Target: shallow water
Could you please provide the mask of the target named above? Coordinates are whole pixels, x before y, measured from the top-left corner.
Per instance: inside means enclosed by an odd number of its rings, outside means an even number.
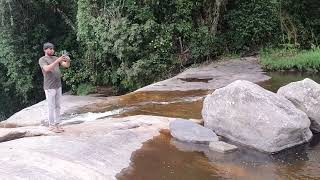
[[[269,80],[258,84],[264,87],[264,88],[269,90],[275,92],[282,86],[289,84],[291,82],[298,81],[302,80],[306,78],[309,78],[319,83],[320,83],[320,74],[305,73],[297,72],[271,72],[266,74],[271,77],[273,78]]]
[[[233,153],[223,154],[206,150],[201,150],[193,152],[187,152],[179,145],[175,144],[170,136],[163,134],[145,143],[142,148],[134,153],[131,159],[132,163],[128,168],[119,173],[117,178],[120,180],[201,180],[227,179],[263,179],[267,180],[274,179],[320,179],[320,173],[319,171],[320,167],[320,147],[319,143],[320,139],[319,135],[314,137],[310,143],[290,149],[274,155],[268,155],[252,150],[240,147],[239,150]]]
[[[135,92],[125,95],[121,96],[117,99],[103,103],[95,104],[91,105],[81,108],[77,114],[92,113],[105,113],[109,111],[111,115],[107,117],[121,117],[137,115],[151,115],[182,118],[191,119],[201,119],[201,115],[202,103],[205,96],[211,92],[206,90],[197,90],[195,91],[170,91],[172,92],[165,91],[155,92],[151,91],[143,92]],[[118,114],[111,113],[117,111],[122,112]]]
[[[320,135],[313,136],[312,142],[286,150],[274,155],[269,155],[239,146],[239,150],[232,153],[224,154],[209,151],[207,147],[188,147],[188,144],[180,143],[176,141],[168,134],[163,134],[145,143],[142,148],[134,153],[132,157],[132,163],[128,168],[119,173],[117,179],[122,180],[196,180],[235,179],[320,179]],[[141,103],[144,104],[135,110],[122,114],[122,116],[141,114],[158,115],[171,117],[194,118],[201,118],[201,111],[203,98],[195,101],[191,101],[179,102],[179,98],[185,99],[189,97],[204,97],[204,92],[194,95],[190,92],[180,95],[179,92],[172,92],[168,97],[166,93],[160,93],[160,95],[155,92],[147,95],[150,96],[142,96],[142,101],[140,95],[130,97],[130,105],[134,106]],[[278,88],[291,82],[301,80],[307,77],[320,83],[320,74],[311,74],[290,72],[284,73],[268,73],[273,79],[259,84],[270,91],[276,92]],[[156,99],[157,103],[152,103]],[[166,101],[172,103],[162,103]]]

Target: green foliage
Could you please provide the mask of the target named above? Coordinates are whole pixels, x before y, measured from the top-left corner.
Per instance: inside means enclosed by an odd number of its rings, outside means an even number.
[[[217,56],[223,53],[224,50],[222,44],[223,46],[223,41],[221,37],[218,37],[214,35],[209,32],[209,28],[207,26],[203,26],[195,30],[191,35],[191,41],[190,46],[192,58],[195,62],[204,58],[208,58],[213,56]]]
[[[84,96],[89,94],[92,93],[96,92],[96,87],[91,84],[85,83],[87,84],[81,84],[78,86],[76,91],[78,95]]]
[[[195,20],[201,14],[205,4],[199,3],[190,0],[168,1],[147,1],[143,3],[139,1],[117,1],[117,0],[100,3],[90,0],[79,0],[77,20],[78,24],[78,38],[84,53],[84,57],[81,62],[90,73],[86,74],[86,78],[78,78],[77,83],[89,81],[96,85],[103,85],[110,84],[117,87],[120,90],[133,90],[159,80],[172,73],[175,69],[198,60],[205,60],[222,52],[221,48],[215,35],[210,32],[210,28],[204,23],[199,23]],[[74,79],[67,82],[75,83]]]
[[[250,0],[246,1],[236,0],[229,3],[227,8],[229,9],[224,18],[225,24],[223,28],[224,33],[223,34],[226,40],[226,45],[229,51],[232,52],[255,50],[267,45],[278,43],[281,38],[281,29],[279,21],[279,15],[280,1],[276,0]]]
[[[283,35],[283,39],[289,43],[293,44],[298,48],[309,48],[319,46],[320,32],[320,26],[319,13],[320,1],[316,0],[291,0],[287,1],[281,1],[281,12],[280,17],[282,30],[284,34]]]
[[[210,61],[223,54],[242,54],[248,51],[256,51],[263,47],[282,48],[284,44],[286,50],[282,52],[284,57],[304,49],[319,47],[320,29],[319,13],[320,1],[316,0],[290,0],[286,1],[274,0],[250,0],[246,1],[208,0],[113,0],[106,1],[90,0],[30,0],[26,1],[10,0],[0,0],[0,76],[0,92],[3,98],[0,102],[3,106],[16,107],[3,113],[0,106],[0,116],[10,114],[20,108],[39,101],[45,97],[42,88],[42,76],[37,60],[43,55],[42,46],[44,42],[50,41],[57,45],[58,52],[64,49],[72,53],[71,67],[63,72],[63,78],[69,89],[76,93],[89,93],[92,86],[105,85],[112,86],[119,91],[128,92],[171,76],[189,66],[206,61]],[[286,63],[287,68],[302,69],[318,69],[316,60],[311,60],[313,55],[306,55],[298,58],[308,60]],[[266,67],[278,67],[273,69],[284,69],[279,64],[287,61],[271,61]]]

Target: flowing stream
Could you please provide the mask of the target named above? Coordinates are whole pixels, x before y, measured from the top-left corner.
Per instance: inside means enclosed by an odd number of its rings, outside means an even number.
[[[116,177],[120,180],[203,180],[228,179],[320,179],[320,135],[315,135],[310,143],[298,146],[281,152],[274,155],[269,155],[239,146],[239,150],[231,153],[224,154],[208,151],[200,146],[198,147],[186,147],[186,144],[175,141],[169,134],[164,132],[159,136],[145,143],[142,148],[133,153],[130,166],[120,172]],[[201,112],[203,99],[211,91],[173,91],[171,92],[136,92],[125,95],[114,101],[83,108],[79,113],[82,114],[69,121],[79,121],[92,120],[109,117],[120,117],[136,115],[153,115],[191,119],[201,119]],[[278,88],[291,82],[301,80],[308,77],[320,83],[320,75],[292,72],[284,73],[268,73],[273,79],[258,84],[271,91],[276,92]],[[197,79],[192,79],[193,83]]]

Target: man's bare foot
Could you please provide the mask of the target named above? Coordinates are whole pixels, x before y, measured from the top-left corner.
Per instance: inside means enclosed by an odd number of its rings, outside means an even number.
[[[64,132],[58,129],[58,128],[54,126],[50,126],[49,129],[49,131],[51,131],[55,133],[61,133]]]
[[[56,125],[56,128],[61,131],[64,132],[65,131],[60,125]]]

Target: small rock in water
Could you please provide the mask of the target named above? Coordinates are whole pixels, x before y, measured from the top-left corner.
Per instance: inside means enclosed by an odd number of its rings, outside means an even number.
[[[214,142],[210,142],[209,146],[210,150],[219,152],[223,153],[226,153],[234,151],[238,149],[236,146],[226,143],[222,141],[218,141]]]
[[[218,141],[218,138],[216,134],[211,130],[202,126],[191,121],[185,120],[175,120],[170,123],[170,132],[173,137],[181,141],[187,142],[198,143],[208,143],[214,141]]]

